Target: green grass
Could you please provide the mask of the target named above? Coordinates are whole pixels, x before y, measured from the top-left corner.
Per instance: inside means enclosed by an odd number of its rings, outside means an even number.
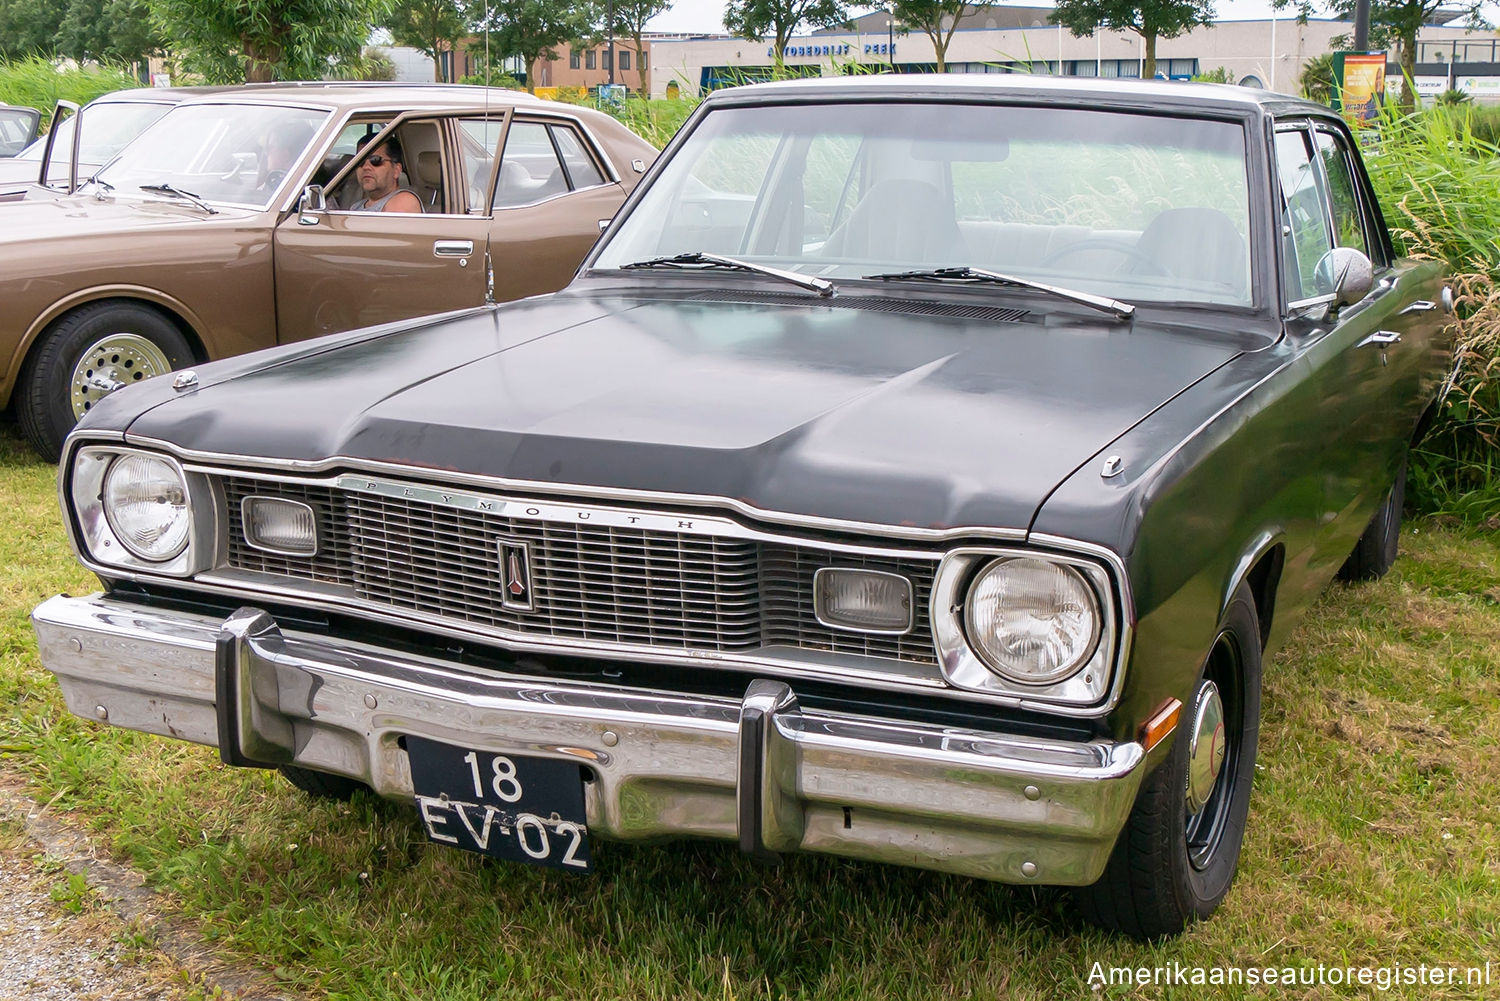
[[[43,128],[47,128],[55,103],[61,99],[69,100],[81,106],[99,96],[116,90],[140,86],[139,81],[124,69],[109,66],[80,69],[58,70],[49,59],[38,55],[10,61],[0,61],[0,102],[35,107],[43,112]]]
[[[0,425],[0,767],[25,778],[34,796],[89,830],[95,845],[142,871],[175,911],[226,956],[268,970],[284,988],[337,999],[614,998],[763,998],[1354,997],[1345,988],[1113,988],[1090,994],[1091,966],[1475,964],[1500,957],[1500,535],[1420,523],[1403,534],[1404,558],[1381,584],[1333,587],[1268,671],[1262,749],[1241,876],[1219,915],[1175,941],[1145,947],[1086,928],[1071,914],[1066,894],[806,855],[771,869],[749,861],[728,844],[596,845],[597,875],[582,877],[494,862],[427,844],[409,807],[368,798],[346,805],[313,802],[268,772],[226,770],[209,749],[110,728],[66,714],[51,676],[38,665],[27,613],[55,591],[87,592],[95,586],[66,550],[56,509],[53,469],[29,457],[10,427]],[[1380,996],[1433,999],[1493,996],[1496,988],[1400,986]]]

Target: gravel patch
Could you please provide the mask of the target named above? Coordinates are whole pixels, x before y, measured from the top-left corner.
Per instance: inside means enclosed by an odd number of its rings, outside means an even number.
[[[123,956],[124,949],[110,934],[110,922],[67,912],[51,899],[50,891],[65,875],[46,878],[35,864],[18,857],[18,851],[0,851],[0,1001],[173,1001],[182,996],[180,988],[153,982],[161,973],[141,967],[137,958]]]

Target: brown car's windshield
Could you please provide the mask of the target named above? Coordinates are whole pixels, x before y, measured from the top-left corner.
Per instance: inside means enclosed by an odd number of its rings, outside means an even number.
[[[118,158],[97,175],[99,180],[121,195],[156,191],[148,197],[161,197],[163,187],[189,193],[208,202],[265,207],[284,182],[290,169],[300,158],[329,115],[328,111],[243,104],[179,105],[148,129],[122,151]]]
[[[883,273],[951,267],[984,269],[1123,300],[1207,302],[1250,306],[1249,200],[1243,127],[1229,122],[1075,109],[891,102],[717,109],[706,116],[599,254],[594,267],[611,269],[655,258],[696,253],[718,254],[835,280]]]

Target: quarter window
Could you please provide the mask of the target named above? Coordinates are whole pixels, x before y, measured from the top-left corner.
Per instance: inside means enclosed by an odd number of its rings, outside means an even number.
[[[1283,278],[1289,302],[1317,296],[1314,273],[1319,260],[1332,246],[1325,206],[1315,170],[1306,131],[1279,131],[1276,136],[1276,154],[1282,194],[1282,242],[1284,262]]]
[[[577,132],[569,126],[531,121],[516,121],[510,126],[502,158],[495,202],[497,208],[532,204],[569,191],[605,183],[605,178]]]
[[[1371,256],[1361,216],[1355,181],[1351,173],[1345,148],[1334,135],[1319,130],[1315,134],[1319,154],[1328,183],[1329,197],[1333,214],[1333,226],[1337,246],[1351,247]]]

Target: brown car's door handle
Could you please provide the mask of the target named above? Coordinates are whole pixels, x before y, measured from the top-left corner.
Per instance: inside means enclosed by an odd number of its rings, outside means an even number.
[[[1387,347],[1401,342],[1402,336],[1399,332],[1384,330],[1379,330],[1359,342],[1358,347],[1376,346]]]
[[[472,240],[436,240],[433,246],[434,255],[440,257],[456,257],[467,258],[473,254],[474,245]]]

